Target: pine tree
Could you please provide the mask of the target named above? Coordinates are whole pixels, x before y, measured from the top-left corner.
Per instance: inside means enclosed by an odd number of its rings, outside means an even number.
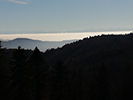
[[[28,90],[25,91],[29,92],[27,94],[28,100],[41,100],[42,97],[46,95],[44,89],[47,89],[44,87],[47,87],[47,76],[49,67],[48,66],[44,60],[43,56],[42,55],[42,54],[37,47],[36,47],[34,51],[33,50],[33,54],[30,57],[27,62],[25,71],[26,83]]]
[[[3,41],[0,41],[0,50],[2,46],[1,42]]]
[[[65,67],[64,67],[62,62],[60,61],[56,63],[53,68],[54,68],[54,71],[53,76],[54,74],[53,78],[54,76],[53,80],[53,84],[52,87],[53,85],[52,89],[53,88],[51,92],[52,92],[51,99],[51,100],[55,99],[56,100],[63,100],[67,98],[64,98],[66,94],[65,88],[66,78],[66,74]]]
[[[20,45],[17,50],[14,50],[13,56],[12,60],[13,58],[13,64],[14,66],[12,70],[13,71],[12,74],[12,81],[11,85],[12,89],[11,92],[14,91],[15,91],[13,95],[11,96],[13,100],[19,100],[17,99],[22,100],[23,100],[25,95],[23,88],[24,88],[24,83],[23,85],[24,79],[24,66],[26,58],[26,56],[24,52],[25,52],[24,49],[21,49]]]
[[[0,49],[0,99],[2,100],[6,100],[8,98],[7,93],[8,89],[7,91],[8,87],[8,81],[9,83],[8,74],[9,74],[8,71],[8,67],[7,69],[8,65],[7,67],[8,63],[7,58],[5,54],[5,50],[4,49]]]
[[[108,100],[112,98],[109,98],[109,73],[107,68],[108,67],[104,65],[106,64],[102,63],[99,67],[98,71],[98,75],[97,79],[98,77],[97,81],[98,85],[97,88],[98,86],[97,91],[97,96],[99,100],[107,100],[108,98]]]

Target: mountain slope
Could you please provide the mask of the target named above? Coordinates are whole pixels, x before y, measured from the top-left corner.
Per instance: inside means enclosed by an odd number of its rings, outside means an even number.
[[[128,34],[130,35],[105,35],[99,36],[88,38],[83,39],[73,43],[65,45],[61,48],[60,48],[53,50],[47,50],[45,54],[48,59],[53,61],[57,60],[53,58],[59,58],[57,59],[59,60],[63,60],[71,62],[74,62],[75,60],[75,64],[87,63],[98,62],[102,60],[107,60],[107,58],[116,57],[118,55],[124,55],[126,53],[131,53],[132,55],[133,46],[132,48],[133,40],[133,34]]]
[[[77,98],[77,100],[119,100],[117,99],[127,100],[127,98],[131,98],[133,99],[132,93],[133,87],[133,66],[133,34],[130,34],[126,35],[105,35],[88,38],[69,44],[66,45],[61,48],[49,50],[46,51],[44,55],[47,60],[48,63],[55,68],[54,66],[60,62],[68,75],[64,76],[68,78],[67,82],[69,83],[70,87],[69,86],[67,87],[69,92],[66,93],[69,94],[68,100],[70,97]]]

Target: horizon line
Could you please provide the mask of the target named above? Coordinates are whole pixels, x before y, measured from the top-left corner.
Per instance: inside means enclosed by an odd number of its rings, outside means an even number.
[[[129,29],[131,30],[116,30],[112,31],[114,30],[110,31],[106,30],[104,31],[73,31],[59,32],[0,32],[0,34],[46,34],[44,33],[49,34],[54,34],[59,33],[57,34],[61,33],[65,33],[63,34],[68,33],[89,33],[94,32],[92,33],[97,32],[95,33],[104,32],[131,32],[129,31],[133,32],[133,30]]]
[[[106,35],[114,35],[112,34],[116,35],[129,34],[133,32],[131,31],[114,31],[110,32],[87,32],[71,33],[50,33],[52,34],[48,33],[44,34],[45,33],[37,33],[39,34],[32,33],[28,34],[30,33],[24,34],[0,34],[0,39],[3,40],[12,40],[16,38],[27,38],[35,40],[50,41],[59,41],[68,40],[72,40],[81,39],[93,36]]]

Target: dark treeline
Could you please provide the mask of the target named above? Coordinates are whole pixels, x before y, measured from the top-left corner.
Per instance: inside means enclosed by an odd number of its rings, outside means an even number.
[[[133,99],[133,93],[132,95],[133,87],[133,34],[129,34],[127,35],[105,35],[86,38],[70,44],[68,44],[60,48],[48,50],[44,53],[39,51],[37,47],[33,50],[26,50],[20,47],[17,49],[7,49],[2,47],[0,41],[0,100],[120,100],[124,100]]]

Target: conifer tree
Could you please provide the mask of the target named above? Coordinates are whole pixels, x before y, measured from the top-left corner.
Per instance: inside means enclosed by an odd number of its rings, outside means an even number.
[[[2,46],[1,42],[3,41],[0,41],[0,50]]]
[[[12,91],[10,92],[15,91],[13,95],[14,95],[13,100],[19,100],[17,99],[22,100],[23,100],[25,95],[23,94],[25,94],[23,89],[24,87],[24,83],[23,85],[24,79],[24,66],[26,58],[26,56],[24,52],[25,52],[23,48],[22,50],[20,46],[19,45],[18,49],[14,50],[13,56],[12,60],[13,58],[13,62],[14,66],[12,70],[13,70],[12,77],[12,83],[11,88],[12,86]]]
[[[47,77],[49,67],[48,66],[44,60],[43,56],[42,55],[42,54],[37,47],[36,47],[33,52],[33,53],[28,60],[26,66],[25,72],[25,76],[27,80],[26,79],[26,84],[28,89],[27,92],[28,92],[27,95],[29,100],[41,100],[42,97],[46,95],[45,93],[47,92],[43,91],[46,89],[47,85],[47,79],[48,75]]]
[[[65,67],[64,67],[62,62],[61,61],[57,62],[54,66],[54,73],[52,74],[54,74],[53,78],[54,76],[53,80],[53,84],[52,87],[53,85],[52,89],[53,88],[51,92],[52,92],[51,99],[51,100],[55,99],[59,100],[63,100],[66,98],[64,98],[66,94],[64,93],[66,93],[65,89],[66,75]]]
[[[108,67],[104,65],[106,64],[102,63],[103,64],[99,65],[98,73],[98,77],[97,81],[98,85],[97,88],[98,86],[97,91],[97,96],[99,100],[105,100],[109,99],[107,100],[111,99],[109,97],[109,73],[107,68]]]
[[[8,65],[7,67],[8,63],[7,58],[5,54],[5,50],[4,49],[0,49],[0,99],[2,100],[6,100],[8,98],[7,93],[8,89],[7,91],[8,87],[7,88],[9,80],[8,77],[8,73],[9,75],[8,70]]]

